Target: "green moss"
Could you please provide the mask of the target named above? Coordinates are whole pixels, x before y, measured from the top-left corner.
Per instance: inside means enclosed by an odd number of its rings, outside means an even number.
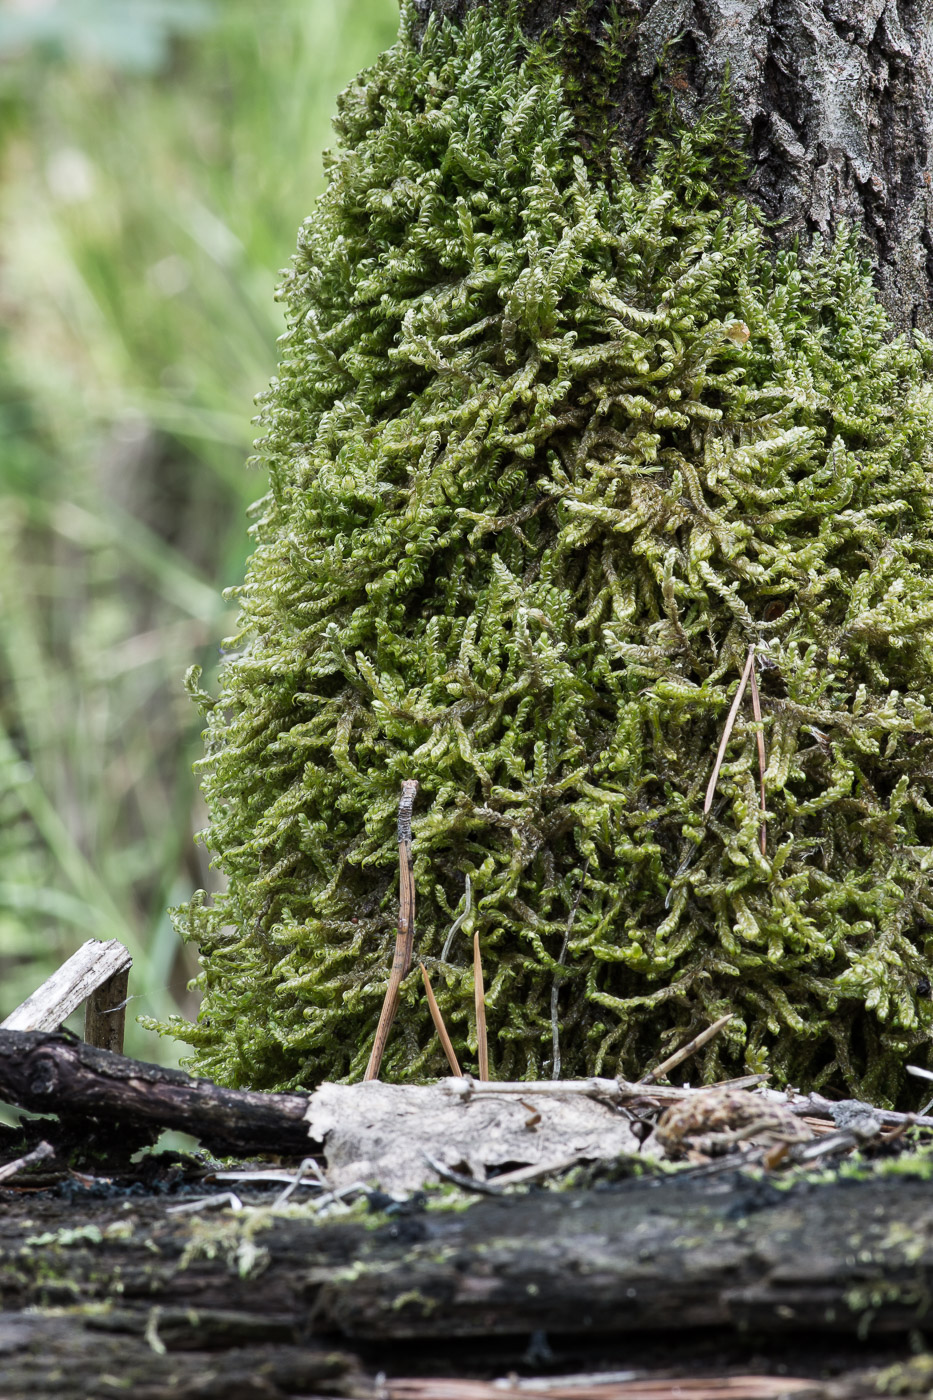
[[[255,548],[216,704],[206,700],[208,840],[229,885],[211,904],[200,895],[178,913],[178,929],[201,948],[204,1007],[196,1025],[170,1027],[194,1048],[193,1066],[224,1083],[279,1088],[363,1073],[386,984],[397,915],[396,805],[403,778],[421,782],[414,827],[418,941],[459,1054],[469,1064],[475,1049],[469,934],[481,934],[494,1073],[518,1077],[550,1073],[552,988],[557,978],[562,1074],[639,1073],[717,1015],[735,1013],[691,1076],[770,1067],[776,1079],[893,1099],[905,1055],[926,1056],[933,851],[933,585],[931,344],[893,335],[850,236],[801,256],[772,249],[754,208],[730,189],[737,162],[726,117],[710,114],[695,130],[656,136],[637,176],[617,148],[591,159],[552,55],[526,52],[512,12],[491,4],[459,28],[431,25],[419,51],[404,20],[399,43],[342,96],[327,191],[304,227],[281,293],[289,317],[279,375],[263,399],[261,455],[271,470],[271,493],[255,508]],[[750,644],[758,649],[767,763],[767,854],[759,849],[757,729],[746,704],[740,709],[708,820],[702,814],[705,787]],[[412,1079],[445,1072],[416,969],[408,979],[382,1073]],[[439,961],[470,874],[474,907],[444,964]]]

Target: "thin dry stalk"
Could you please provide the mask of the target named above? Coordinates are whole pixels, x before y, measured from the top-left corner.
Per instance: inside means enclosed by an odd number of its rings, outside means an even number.
[[[434,1026],[452,1073],[455,1077],[462,1077],[462,1072],[457,1059],[439,1007],[436,1001],[427,971],[423,963],[419,963],[424,983],[426,995],[431,1016]]]
[[[410,969],[413,949],[415,916],[415,894],[411,837],[412,806],[419,786],[417,780],[405,780],[402,784],[397,826],[400,873],[400,906],[397,938],[390,977],[369,1062],[364,1076],[365,1080],[377,1079],[391,1027],[397,1011],[401,984]]]
[[[485,997],[482,965],[478,931],[474,936],[474,977],[479,1073],[479,1080],[489,1081],[488,1048],[485,1007]]]
[[[754,662],[754,646],[750,646],[748,655],[738,688],[728,715],[712,773],[706,793],[703,811],[706,816],[710,811],[719,775],[727,747]]]
[[[468,872],[465,877],[464,909],[457,918],[449,931],[442,950],[440,961],[447,963],[455,936],[471,912],[471,879]]]
[[[732,1012],[720,1018],[695,1037],[637,1082],[642,1085],[649,1085],[662,1078],[714,1038],[732,1019]]]
[[[760,782],[760,803],[761,811],[760,844],[762,854],[766,855],[767,849],[766,799],[765,790],[765,775],[767,764],[765,741],[762,727],[762,713],[755,669],[753,664],[750,671],[750,686],[752,706],[754,719],[759,725],[757,736]]]
[[[562,974],[558,971],[553,978],[550,1006],[552,1033],[552,1080],[559,1080],[561,1075],[561,1060],[558,1016],[559,994]],[[569,916],[557,964],[562,968],[568,949],[570,936],[582,896],[585,878],[589,868],[589,860],[587,860]]]
[[[490,1095],[535,1100],[541,1097],[562,1097],[580,1095],[623,1106],[632,1103],[672,1104],[681,1102],[699,1094],[708,1093],[708,1088],[697,1089],[683,1086],[647,1085],[597,1077],[582,1080],[502,1081],[483,1083],[466,1073],[460,1081],[450,1080],[444,1082],[444,1091],[465,1104],[476,1095]],[[730,1087],[737,1089],[756,1088],[766,1080],[766,1074],[755,1074],[724,1082]],[[820,1110],[808,1100],[801,1100],[806,1112],[819,1116]],[[882,1114],[883,1121],[899,1121],[906,1115]],[[786,1102],[785,1095],[777,1095],[775,1101]],[[933,1117],[927,1123],[933,1127]]]

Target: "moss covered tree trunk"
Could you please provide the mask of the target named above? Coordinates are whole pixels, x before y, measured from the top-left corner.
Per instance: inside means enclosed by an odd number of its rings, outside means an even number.
[[[689,1071],[711,1078],[767,1069],[779,1081],[912,1105],[903,1062],[930,1059],[933,968],[933,344],[930,340],[929,16],[916,7],[716,4],[441,4],[408,0],[397,44],[341,96],[327,190],[304,225],[281,294],[289,318],[279,373],[263,400],[261,452],[271,492],[255,509],[256,546],[216,698],[192,687],[207,716],[208,841],[229,883],[212,905],[197,895],[177,922],[201,950],[205,1002],[197,1025],[179,1028],[203,1073],[237,1086],[292,1088],[364,1072],[387,982],[398,917],[397,804],[402,781],[420,785],[412,823],[417,945],[381,1073],[414,1079],[446,1072],[416,962],[426,962],[461,1064],[476,1068],[472,935],[482,946],[494,1078],[643,1072],[724,1012],[733,1018]]]
[[[872,259],[882,299],[897,326],[933,329],[933,8],[926,0],[622,0],[616,7],[632,24],[627,56],[611,89],[605,115],[626,143],[643,140],[659,81],[688,119],[727,89],[747,135],[750,164],[746,190],[776,227],[782,241],[818,233],[831,238],[843,222],[858,227]],[[579,41],[583,33],[597,41],[614,7],[604,0],[522,0],[525,31],[539,39],[573,15],[576,43],[565,44],[565,54],[571,70],[589,55]],[[417,12],[457,18],[486,0],[416,0]]]

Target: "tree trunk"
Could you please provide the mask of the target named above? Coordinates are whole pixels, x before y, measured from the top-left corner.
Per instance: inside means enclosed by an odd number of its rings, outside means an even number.
[[[817,233],[830,237],[844,223],[860,228],[874,266],[879,293],[899,329],[933,329],[933,7],[927,0],[648,0],[624,0],[618,9],[635,20],[630,55],[611,91],[615,122],[624,144],[639,148],[658,84],[688,120],[727,89],[746,134],[750,159],[748,195],[776,225],[775,236],[782,242]],[[523,0],[524,26],[535,37],[545,36],[565,14],[583,10],[591,34],[599,34],[610,10],[609,0]],[[417,11],[458,18],[484,0],[415,0]]]

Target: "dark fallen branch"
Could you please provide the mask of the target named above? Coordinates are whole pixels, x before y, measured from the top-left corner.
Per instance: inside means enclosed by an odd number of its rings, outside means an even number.
[[[229,1090],[181,1072],[126,1058],[55,1034],[0,1030],[0,1098],[30,1111],[56,1114],[64,1121],[95,1119],[132,1126],[180,1130],[197,1137],[206,1148],[219,1153],[270,1153],[306,1155],[310,1149],[307,1124],[302,1120],[308,1105],[307,1096]]]

